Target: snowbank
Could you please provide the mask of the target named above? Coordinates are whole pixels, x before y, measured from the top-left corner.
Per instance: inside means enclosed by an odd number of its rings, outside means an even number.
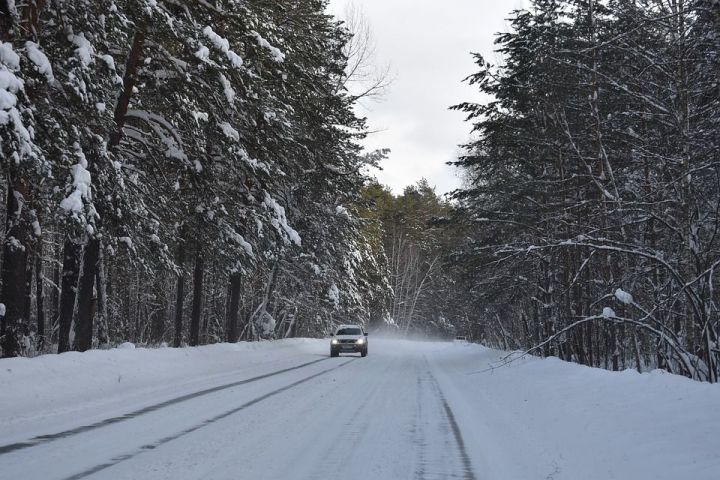
[[[456,344],[431,357],[433,368],[439,371],[438,378],[458,418],[481,417],[471,425],[461,425],[468,447],[478,452],[485,463],[473,466],[487,479],[647,480],[715,480],[720,478],[720,445],[717,440],[720,429],[720,385],[697,382],[659,370],[641,374],[633,370],[615,372],[568,363],[555,358],[526,357],[499,368],[485,370],[500,361],[505,354],[476,345]]]
[[[124,344],[119,348],[108,350],[94,350],[82,353],[69,352],[58,355],[45,355],[33,358],[14,358],[0,360],[0,424],[0,443],[66,428],[76,423],[79,417],[88,422],[101,419],[147,405],[148,398],[157,401],[192,392],[241,377],[267,373],[317,359],[320,352],[326,353],[325,342],[305,339],[291,339],[278,341],[212,345],[182,349],[166,348],[154,349],[136,348],[131,344]],[[38,432],[27,431],[38,426]]]
[[[262,417],[268,423],[248,437],[247,426],[240,427],[240,439],[213,437],[213,429],[204,434],[214,442],[265,441],[259,452],[296,447],[270,426],[302,437],[303,429],[327,430],[333,417],[325,412],[346,409],[345,401],[360,409],[370,397],[384,406],[368,415],[358,415],[358,420],[380,417],[382,428],[368,434],[369,444],[376,445],[386,429],[396,428],[408,444],[398,445],[404,455],[431,445],[437,468],[453,455],[452,445],[440,446],[446,437],[426,437],[424,443],[412,443],[412,431],[416,426],[450,428],[441,408],[429,408],[446,402],[460,431],[472,470],[482,480],[718,480],[720,453],[717,440],[720,429],[720,386],[696,382],[659,371],[641,374],[634,371],[612,372],[563,362],[558,359],[522,358],[500,368],[488,369],[502,360],[505,353],[462,342],[446,343],[383,339],[371,335],[371,356],[348,367],[336,376],[321,377],[286,397],[281,395],[248,418]],[[179,349],[133,349],[131,343],[120,349],[0,360],[0,445],[99,421],[172,398],[318,360],[323,363],[276,377],[268,385],[258,382],[254,387],[225,393],[215,399],[221,411],[259,396],[263,392],[303,378],[313,369],[329,368],[327,340],[296,339],[271,342],[228,344]],[[176,469],[183,469],[182,441],[168,452]],[[413,407],[422,413],[399,426],[388,426]],[[198,405],[209,408],[209,398],[178,408],[182,412],[194,412]],[[391,469],[375,449],[365,461]],[[331,446],[336,439],[319,435],[311,442]],[[411,471],[401,471],[376,478],[409,478]],[[324,449],[307,458],[312,465],[329,453]],[[171,425],[161,425],[170,432],[184,428],[174,418]],[[192,452],[198,447],[195,439],[189,440]],[[235,425],[231,422],[220,428],[221,433]]]

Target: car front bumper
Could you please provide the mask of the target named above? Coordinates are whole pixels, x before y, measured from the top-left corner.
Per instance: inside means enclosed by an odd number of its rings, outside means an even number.
[[[358,353],[364,351],[366,347],[366,343],[362,344],[352,343],[341,343],[332,345],[331,344],[331,348],[339,352],[354,352]]]

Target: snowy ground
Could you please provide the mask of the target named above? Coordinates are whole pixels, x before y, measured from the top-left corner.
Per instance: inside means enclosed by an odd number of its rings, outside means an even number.
[[[345,479],[610,480],[717,480],[720,476],[720,386],[703,384],[666,374],[613,373],[548,359],[526,359],[486,372],[504,354],[475,345],[382,340],[370,337],[370,356],[329,358],[327,340],[298,340],[179,349],[99,351],[0,361],[0,479],[100,479]]]

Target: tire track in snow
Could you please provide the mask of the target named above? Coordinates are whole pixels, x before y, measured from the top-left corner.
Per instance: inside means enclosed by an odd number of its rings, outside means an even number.
[[[233,382],[187,394],[139,409],[119,416],[113,417],[97,422],[56,433],[37,436],[25,441],[0,446],[0,455],[9,453],[90,431],[134,418],[170,406],[193,399],[238,386],[254,382],[309,366],[327,360],[326,358],[322,358],[291,367],[250,378]]]
[[[263,401],[293,388],[351,363],[357,359],[352,359],[339,365],[326,369],[280,388],[249,401],[237,407],[215,416],[196,425],[169,436],[164,437],[152,443],[143,445],[133,452],[115,457],[109,461],[65,478],[62,480],[79,480],[104,470],[126,460],[128,460],[200,429],[213,423],[217,422]]]
[[[416,465],[413,475],[413,480],[441,480],[465,478],[461,459],[456,450],[456,443],[442,403],[439,390],[429,372],[417,368],[415,426],[413,430],[413,443],[416,455]]]
[[[463,480],[477,480],[465,445],[459,425],[456,420],[451,408],[448,402],[430,368],[426,358],[425,363],[427,367],[427,374],[433,386],[433,389],[438,397],[442,406],[445,416],[449,424],[459,455],[463,468],[462,476]]]
[[[428,378],[418,368],[417,377],[415,380],[415,407],[414,424],[412,430],[412,439],[417,465],[413,474],[414,480],[429,480],[427,475],[428,457],[427,453],[429,448],[427,436],[428,421],[425,417],[426,413],[425,402],[427,398],[423,395],[427,388]]]
[[[342,478],[343,474],[347,467],[344,463],[347,458],[353,454],[366,436],[371,423],[371,415],[367,411],[376,397],[385,386],[387,381],[383,383],[377,381],[365,394],[357,407],[349,414],[340,431],[338,436],[334,437],[328,450],[321,458],[316,469],[310,474],[303,478],[313,479],[334,478]],[[394,368],[397,361],[388,364],[378,378],[387,379],[389,371]]]
[[[415,470],[414,475],[414,480],[425,480],[426,476],[426,456],[425,451],[427,448],[427,442],[425,436],[425,429],[423,423],[424,419],[423,412],[423,401],[422,394],[425,380],[419,371],[416,380],[415,421],[412,431],[413,445],[416,449],[417,461],[418,466]]]

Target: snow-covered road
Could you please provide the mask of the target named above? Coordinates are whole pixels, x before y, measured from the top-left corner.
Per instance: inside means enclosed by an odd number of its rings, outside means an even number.
[[[312,340],[281,342],[259,346],[224,345],[180,350],[128,350],[0,362],[0,425],[0,478],[15,479],[321,479],[568,479],[716,479],[720,463],[715,439],[720,427],[720,389],[669,375],[606,372],[550,360],[527,359],[491,372],[477,373],[503,354],[473,345],[371,339],[369,357],[327,357],[327,341]],[[34,374],[36,382],[46,378],[45,389],[31,381]]]

